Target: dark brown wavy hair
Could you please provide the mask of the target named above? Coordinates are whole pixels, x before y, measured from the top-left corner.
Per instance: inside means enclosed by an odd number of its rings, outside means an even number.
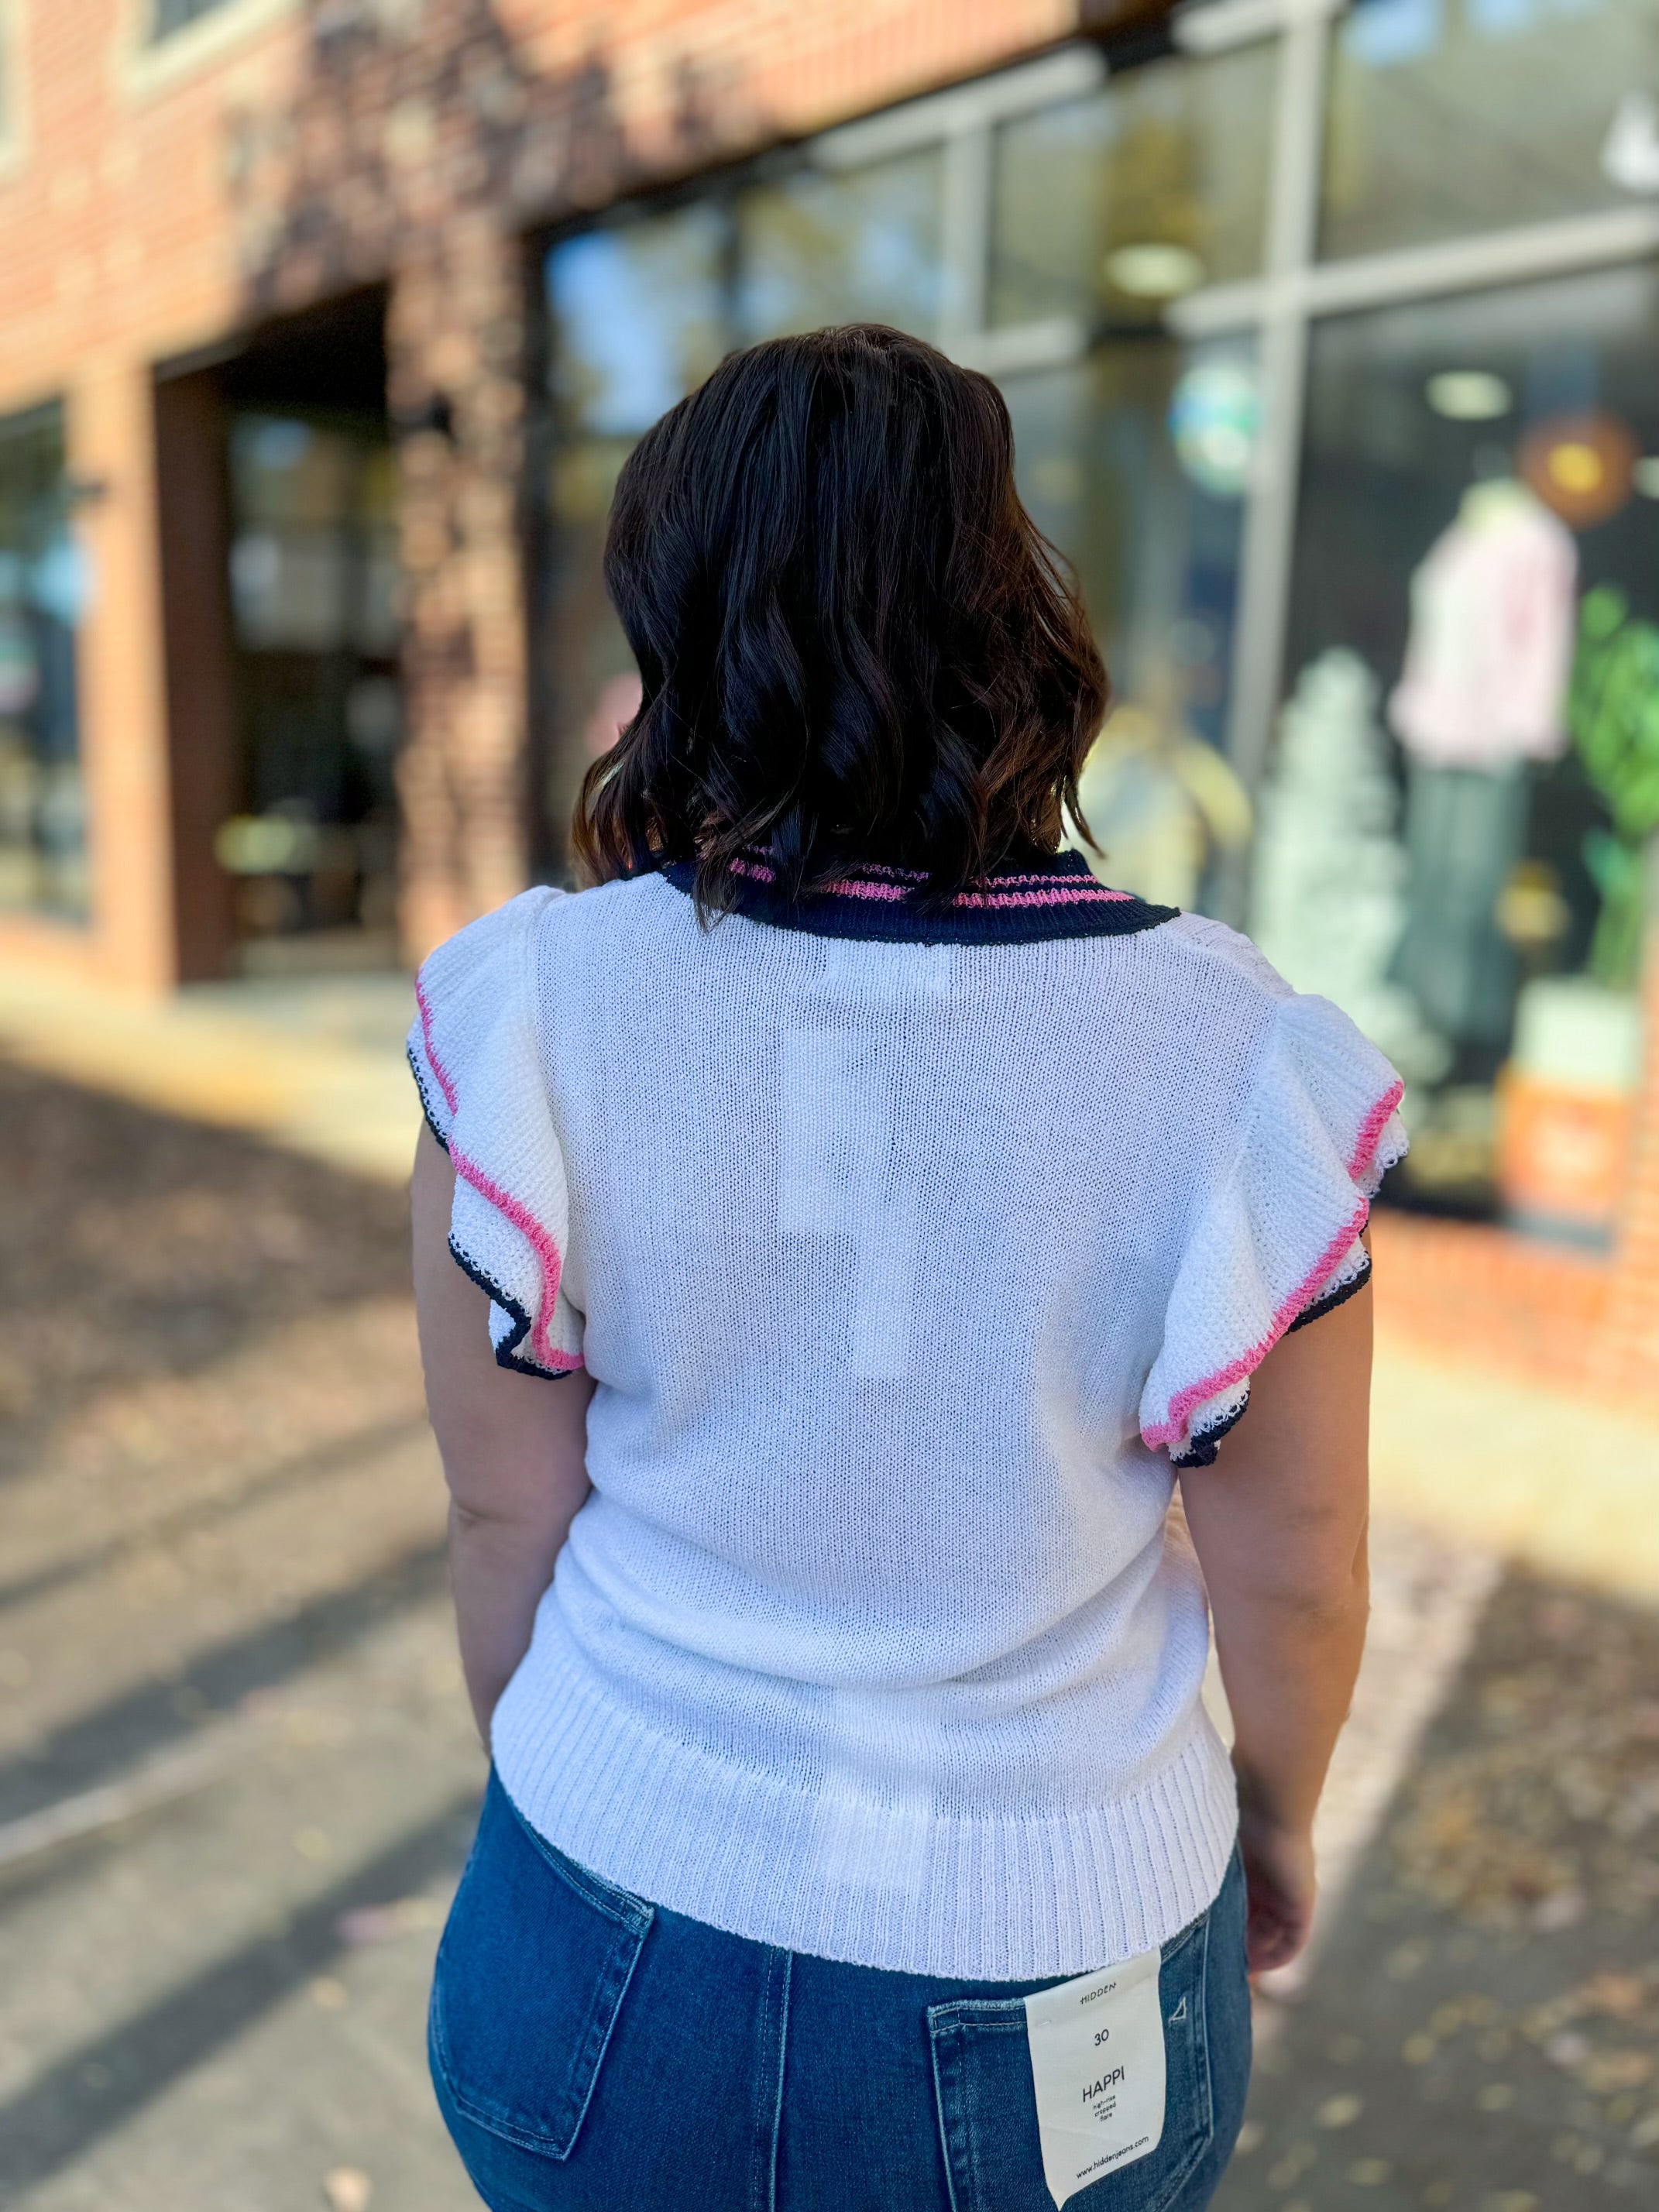
[[[1109,697],[1106,673],[1073,581],[1018,498],[1009,414],[995,385],[916,339],[881,325],[859,325],[769,341],[735,354],[645,434],[620,472],[605,551],[605,577],[643,678],[640,709],[583,779],[573,839],[586,872],[601,882],[678,861],[695,862],[697,904],[706,917],[733,903],[732,860],[746,851],[765,855],[787,896],[811,894],[861,861],[919,872],[927,902],[1059,844],[1064,809],[1080,820],[1077,780]]]

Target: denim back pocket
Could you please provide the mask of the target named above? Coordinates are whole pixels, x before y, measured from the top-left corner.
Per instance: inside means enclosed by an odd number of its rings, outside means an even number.
[[[940,2130],[953,2212],[1054,2212],[1043,2171],[1024,2000],[959,2000],[929,2008],[928,2018]],[[1207,1915],[1167,1946],[1159,1969],[1159,1996],[1165,2043],[1166,2096],[1164,2130],[1156,2149],[1066,2199],[1073,2212],[1168,2212],[1212,2142],[1214,2124],[1206,2029],[1206,1982],[1209,1922]]]
[[[459,2113],[483,2129],[525,2149],[562,2160],[574,2145],[627,1988],[654,1913],[651,1905],[602,1881],[529,1830],[492,1776],[475,1844],[439,1947],[430,2008],[429,2039],[433,2064]]]

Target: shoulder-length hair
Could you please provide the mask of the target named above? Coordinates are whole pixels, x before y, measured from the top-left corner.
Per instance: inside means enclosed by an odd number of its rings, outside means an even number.
[[[769,341],[733,355],[645,434],[620,472],[605,550],[605,577],[643,679],[640,708],[585,777],[573,824],[576,853],[596,881],[690,861],[704,918],[732,904],[738,855],[763,854],[787,896],[810,895],[860,862],[916,872],[924,900],[944,899],[1012,860],[1057,848],[1066,811],[1081,822],[1077,780],[1109,697],[1106,673],[1075,586],[1016,494],[1011,419],[995,385],[918,340],[882,325],[858,325]]]

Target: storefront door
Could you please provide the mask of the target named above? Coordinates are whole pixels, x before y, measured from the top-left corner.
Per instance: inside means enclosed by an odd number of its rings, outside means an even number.
[[[395,956],[395,797],[392,767],[400,730],[394,460],[383,416],[264,408],[235,413],[228,432],[233,532],[230,556],[242,786],[240,809],[218,832],[217,855],[236,879],[236,922],[246,973],[328,965],[392,964]]]

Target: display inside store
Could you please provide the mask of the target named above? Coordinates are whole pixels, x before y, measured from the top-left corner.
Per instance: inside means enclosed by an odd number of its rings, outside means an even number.
[[[1638,924],[1647,842],[1659,821],[1659,727],[1649,682],[1659,661],[1659,481],[1644,459],[1659,450],[1659,400],[1650,368],[1659,337],[1659,278],[1638,268],[1331,320],[1316,331],[1291,633],[1300,686],[1285,719],[1270,793],[1296,786],[1299,725],[1335,654],[1346,654],[1382,714],[1399,816],[1395,860],[1405,909],[1383,959],[1337,996],[1382,1041],[1407,1001],[1431,1049],[1389,1048],[1408,1073],[1414,1151],[1395,1194],[1408,1202],[1488,1214],[1592,1245],[1606,1240],[1616,1218],[1639,1060]],[[1303,858],[1267,835],[1258,854],[1255,905],[1273,957],[1297,967],[1284,913]],[[1350,835],[1352,788],[1334,778],[1301,819],[1302,847]]]

